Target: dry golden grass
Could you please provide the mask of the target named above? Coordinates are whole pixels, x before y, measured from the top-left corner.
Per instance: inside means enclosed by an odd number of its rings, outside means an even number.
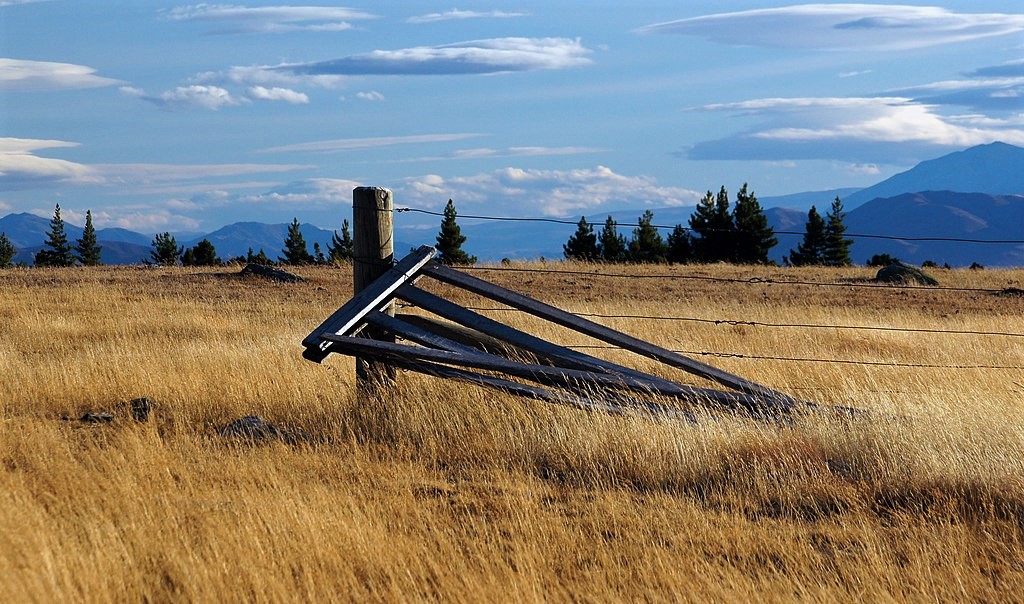
[[[237,277],[234,270],[99,268],[0,272],[0,601],[258,600],[659,601],[1014,601],[1024,589],[1024,370],[898,368],[733,358],[709,359],[713,364],[807,399],[869,409],[869,417],[852,422],[809,415],[788,426],[702,415],[698,426],[589,414],[405,373],[392,399],[363,407],[354,404],[352,361],[335,355],[321,366],[300,359],[300,339],[351,295],[350,270],[307,268],[303,285]],[[480,275],[575,312],[985,331],[1024,331],[1022,297],[922,289],[859,289],[500,272]],[[605,323],[674,349],[922,364],[1024,366],[1024,338],[601,319]],[[871,271],[732,267],[608,267],[550,264],[546,268],[828,282],[867,278]],[[250,413],[303,433],[299,443],[247,444],[217,436],[219,426]],[[990,288],[1023,287],[1024,271],[937,271],[942,285]],[[586,338],[509,312],[487,312],[562,343],[594,344]],[[132,423],[123,402],[142,395],[157,401],[151,422]],[[117,414],[109,426],[66,421],[90,410]],[[643,369],[664,371],[626,352],[598,351]],[[496,306],[458,293],[466,305]]]

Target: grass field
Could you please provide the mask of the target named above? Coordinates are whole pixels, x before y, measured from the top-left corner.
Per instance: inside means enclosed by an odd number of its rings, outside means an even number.
[[[295,600],[594,601],[1021,601],[1024,580],[1024,336],[786,327],[623,318],[596,320],[671,349],[757,356],[700,359],[804,399],[869,410],[855,421],[810,415],[785,425],[701,413],[698,425],[592,414],[404,372],[392,399],[356,406],[352,360],[335,354],[320,366],[300,359],[302,337],[351,296],[351,269],[301,268],[306,283],[283,284],[237,275],[237,269],[112,268],[0,270],[0,601],[291,601]],[[728,278],[734,282],[504,271],[473,273],[573,312],[972,332],[1024,333],[1024,297],[954,289],[827,287],[746,281],[753,277],[839,284],[872,276],[868,269],[789,269],[718,266],[606,267],[547,263],[511,267]],[[251,444],[219,436],[219,428],[242,415],[257,415],[300,434],[299,442]],[[999,290],[1024,287],[1024,270],[935,270],[943,286]],[[591,345],[593,341],[513,312],[490,310],[486,313],[564,344]],[[156,402],[150,422],[132,422],[125,401],[144,395]],[[601,355],[646,370],[663,370],[628,353],[608,350]],[[112,411],[112,424],[76,422],[85,411]],[[862,361],[910,366],[783,360],[778,358]],[[496,305],[456,293],[459,303],[492,308]],[[670,371],[670,378],[708,385]]]

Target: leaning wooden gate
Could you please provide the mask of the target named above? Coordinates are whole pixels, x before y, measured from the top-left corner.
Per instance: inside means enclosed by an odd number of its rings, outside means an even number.
[[[689,413],[658,401],[668,399],[759,416],[772,416],[792,410],[795,405],[812,405],[786,394],[578,316],[433,261],[436,249],[425,245],[409,254],[383,275],[342,306],[303,340],[305,358],[319,363],[332,353],[371,358],[404,369],[444,378],[466,381],[518,395],[614,413],[646,413],[688,418]],[[725,389],[703,388],[679,383],[602,359],[545,340],[482,315],[416,286],[421,278],[433,279],[490,299],[621,348],[718,383]],[[391,316],[383,311],[396,299],[412,304],[447,321],[416,315]],[[368,325],[412,343],[400,343],[359,337]]]

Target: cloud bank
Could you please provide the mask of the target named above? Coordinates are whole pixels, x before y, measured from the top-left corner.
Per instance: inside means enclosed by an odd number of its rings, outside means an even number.
[[[429,13],[424,15],[409,17],[406,21],[413,24],[431,23],[444,21],[489,18],[513,18],[525,16],[528,13],[512,12],[506,12],[497,10],[487,11],[477,11],[453,9],[445,12]]]
[[[14,190],[30,188],[54,186],[61,183],[69,183],[86,184],[100,182],[101,178],[94,169],[84,165],[69,161],[38,156],[35,152],[47,149],[78,147],[77,143],[55,140],[8,138],[0,138],[0,190]]]
[[[422,75],[489,74],[524,71],[565,69],[590,64],[589,49],[585,48],[579,39],[507,37],[463,42],[445,45],[415,47],[396,50],[377,50],[326,61],[283,65],[273,68],[274,71],[302,76]]]
[[[1020,145],[1024,143],[1024,129],[1010,121],[979,120],[977,116],[943,116],[934,107],[905,97],[822,98],[774,98],[756,99],[740,102],[707,105],[694,110],[735,113],[760,118],[761,124],[746,132],[718,140],[698,143],[687,152],[690,159],[742,160],[765,159],[835,159],[856,163],[903,163],[965,147],[999,141]]]
[[[109,86],[117,84],[118,80],[95,75],[95,69],[80,65],[65,63],[22,60],[0,57],[0,91],[49,91],[83,89]]]
[[[703,194],[689,189],[659,186],[652,177],[622,175],[605,166],[564,171],[514,168],[510,167],[474,175],[448,178],[434,174],[407,179],[401,184],[396,198],[410,205],[422,207],[442,207],[449,198],[457,200],[462,211],[469,213],[477,212],[562,217],[600,211],[606,208],[686,206],[696,204]]]
[[[354,28],[350,21],[377,18],[372,14],[351,8],[315,6],[276,6],[254,7],[208,4],[175,7],[166,13],[169,19],[180,21],[195,21],[219,23],[225,24],[225,28],[218,33],[282,33],[300,31],[321,31],[332,32],[348,30]]]
[[[698,36],[721,44],[801,49],[856,51],[898,51],[967,41],[990,37],[1024,33],[1024,14],[960,13],[937,7],[870,4],[805,4],[793,6],[714,14],[650,25],[637,30],[644,33],[661,33]]]

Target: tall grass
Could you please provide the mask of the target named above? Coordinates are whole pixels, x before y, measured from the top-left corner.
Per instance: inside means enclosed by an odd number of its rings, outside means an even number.
[[[2,601],[281,600],[730,600],[1011,601],[1024,592],[1024,373],[1020,370],[881,367],[734,358],[711,359],[718,366],[807,399],[869,410],[854,420],[808,414],[787,425],[700,413],[696,425],[591,414],[404,372],[393,394],[367,405],[354,404],[352,361],[335,355],[319,366],[299,358],[301,338],[351,295],[348,271],[302,268],[305,284],[279,284],[236,276],[231,269],[99,269],[0,271],[0,577]],[[484,276],[569,310],[614,315],[665,315],[758,321],[1021,332],[1024,301],[1018,297],[921,289],[868,290],[674,280],[623,280],[564,275],[497,273]],[[602,318],[602,322],[670,348],[778,357],[831,358],[916,364],[1024,366],[1024,338],[753,326]],[[583,267],[587,270],[792,278],[836,283],[869,276],[865,270],[704,267]],[[217,435],[221,425],[253,413],[300,435],[296,445],[275,441],[255,445]],[[988,288],[1021,287],[1022,271],[937,271],[944,284]],[[593,341],[513,312],[486,312],[556,341],[586,345]],[[622,352],[598,350],[603,356],[695,384],[705,383]],[[132,422],[125,401],[143,395],[156,401],[150,422]],[[111,411],[115,421],[96,425],[75,420],[86,411]],[[495,306],[454,292],[466,305]]]

